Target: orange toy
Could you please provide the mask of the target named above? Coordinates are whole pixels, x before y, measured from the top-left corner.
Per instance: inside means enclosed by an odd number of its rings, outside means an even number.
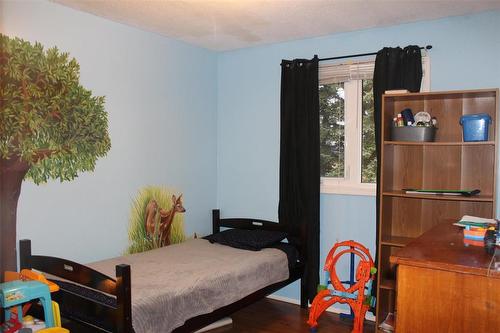
[[[8,281],[21,280],[25,281],[29,280],[38,281],[48,285],[50,292],[54,292],[59,290],[59,286],[53,282],[49,281],[41,274],[31,270],[27,269],[23,269],[20,273],[16,272],[9,271],[5,271],[4,278],[6,282]]]
[[[354,314],[354,324],[352,333],[361,333],[363,330],[363,325],[366,312],[375,302],[375,298],[370,296],[372,282],[375,278],[376,268],[367,248],[357,242],[351,240],[337,243],[330,251],[327,257],[324,269],[326,272],[326,280],[324,285],[318,286],[318,293],[313,301],[310,311],[308,323],[311,327],[311,331],[316,331],[318,325],[317,320],[322,313],[329,307],[335,303],[349,304]],[[343,254],[350,254],[357,255],[360,260],[357,267],[355,276],[356,282],[349,287],[345,287],[336,274],[336,270],[335,266],[339,259]],[[333,289],[328,289],[328,285],[332,285]]]
[[[6,271],[4,273],[4,279],[6,282],[11,281],[20,280],[27,281],[29,280],[38,281],[48,285],[50,292],[54,292],[59,290],[59,286],[53,282],[49,281],[41,274],[28,269],[24,269],[20,272]],[[31,306],[31,303],[27,303],[22,306],[24,316]],[[13,313],[17,313],[17,308],[12,309]]]

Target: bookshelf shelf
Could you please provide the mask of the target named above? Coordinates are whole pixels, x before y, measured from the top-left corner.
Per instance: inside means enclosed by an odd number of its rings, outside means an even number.
[[[468,146],[487,145],[494,146],[496,142],[492,141],[469,142],[460,142],[462,141],[456,142],[421,142],[401,141],[384,141],[384,145],[395,145],[418,146]]]
[[[436,200],[459,201],[464,201],[489,202],[493,203],[494,199],[492,195],[481,195],[481,194],[468,197],[466,196],[445,195],[425,194],[421,194],[407,193],[402,190],[396,190],[392,191],[387,191],[382,193],[383,196],[397,197],[408,198],[420,199],[431,200]]]

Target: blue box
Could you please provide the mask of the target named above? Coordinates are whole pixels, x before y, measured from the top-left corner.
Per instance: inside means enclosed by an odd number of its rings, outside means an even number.
[[[463,127],[463,139],[465,142],[482,141],[488,141],[488,130],[491,123],[491,117],[487,114],[480,114],[463,115],[460,119],[460,123]]]

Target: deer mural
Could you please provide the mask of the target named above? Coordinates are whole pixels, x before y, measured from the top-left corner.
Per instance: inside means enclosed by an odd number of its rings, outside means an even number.
[[[172,208],[168,211],[166,211],[160,208],[160,226],[161,246],[170,245],[170,238],[171,226],[173,222],[173,219],[176,213],[181,213],[185,212],[185,208],[183,207],[181,197],[182,199],[182,193],[177,199],[173,194],[172,199],[173,204]]]
[[[145,212],[146,217],[145,222],[145,228],[147,236],[152,237],[154,237],[153,236],[155,232],[156,214],[158,210],[158,205],[156,201],[154,200],[150,200],[150,201],[146,207]]]
[[[185,212],[185,209],[182,204],[182,194],[178,197],[172,194],[172,201],[173,205],[170,210],[166,210],[158,206],[157,202],[155,200],[151,200],[146,207],[145,214],[146,214],[145,225],[146,233],[148,237],[154,238],[156,229],[156,214],[159,213],[160,217],[158,232],[157,234],[160,239],[160,246],[170,245],[170,238],[171,228],[175,214]]]

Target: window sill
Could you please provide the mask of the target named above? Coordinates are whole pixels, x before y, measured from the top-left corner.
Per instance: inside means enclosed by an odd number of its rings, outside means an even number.
[[[376,184],[362,184],[364,183],[358,184],[326,183],[322,183],[320,187],[320,194],[335,194],[348,195],[369,196],[376,196]]]

